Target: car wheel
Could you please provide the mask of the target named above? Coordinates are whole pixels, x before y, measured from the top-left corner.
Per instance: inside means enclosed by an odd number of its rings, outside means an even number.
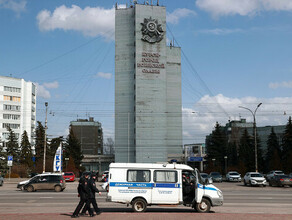
[[[251,181],[249,181],[249,185],[252,186]]]
[[[134,212],[145,212],[147,208],[147,205],[145,200],[143,199],[137,198],[139,199],[135,199],[132,204],[132,208]]]
[[[247,184],[245,180],[244,179],[244,184],[246,187]]]
[[[33,192],[34,191],[34,187],[31,185],[30,185],[26,188],[27,192]]]
[[[61,186],[57,185],[58,186],[55,186],[54,190],[57,192],[61,192],[62,190]]]
[[[203,197],[201,203],[196,203],[195,208],[196,211],[200,213],[208,213],[210,211],[211,205],[209,201],[210,200],[208,200],[204,198]]]

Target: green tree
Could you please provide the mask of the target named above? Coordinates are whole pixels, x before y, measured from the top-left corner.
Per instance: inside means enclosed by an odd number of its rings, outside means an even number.
[[[7,154],[5,150],[4,149],[4,142],[1,141],[1,138],[0,141],[0,170],[2,173],[3,174],[5,169],[6,171],[7,169]]]
[[[43,160],[44,150],[44,146],[45,130],[41,122],[39,121],[37,121],[37,126],[35,132],[36,136],[35,143],[35,149],[36,171],[38,172],[42,172]]]
[[[72,158],[74,162],[75,168],[78,169],[80,168],[80,165],[83,158],[83,155],[81,149],[81,145],[79,141],[75,136],[73,130],[70,128],[69,134],[66,140],[66,143],[64,147],[64,159],[65,157],[70,158]]]
[[[289,173],[287,172],[292,172],[292,126],[291,115],[288,120],[288,122],[286,126],[285,131],[282,142],[282,167],[284,172]]]
[[[253,140],[249,134],[248,133],[247,129],[245,129],[240,139],[239,148],[239,162],[241,166],[240,169],[241,169],[240,172],[244,173],[248,171],[254,171],[255,169],[255,162],[254,164],[255,159],[254,154],[255,156],[254,149]]]
[[[227,138],[224,132],[224,129],[220,126],[218,122],[216,122],[215,129],[214,129],[209,137],[208,141],[206,143],[206,148],[208,156],[208,160],[210,165],[215,165],[218,171],[224,172],[225,162],[224,158],[227,154]],[[214,160],[211,159],[216,159]]]
[[[264,169],[266,172],[265,168],[264,159],[262,147],[261,143],[261,139],[259,137],[257,132],[257,157],[258,170],[262,172]],[[254,140],[253,138],[253,147],[255,150]]]
[[[234,167],[238,165],[238,157],[237,153],[236,144],[234,143],[229,143],[228,145],[227,152],[228,162],[228,166]]]
[[[28,168],[32,168],[33,163],[32,160],[32,152],[31,145],[28,138],[27,133],[25,130],[22,135],[22,138],[20,146],[21,147],[20,154],[20,163],[27,166]]]
[[[274,128],[272,127],[270,135],[268,136],[267,145],[267,151],[265,161],[266,166],[266,170],[265,171],[273,170],[282,169],[280,155],[281,157],[281,151],[280,146],[276,133],[274,132]]]
[[[15,134],[13,130],[9,127],[7,129],[9,133],[8,136],[8,141],[6,143],[6,147],[7,155],[9,155],[13,156],[13,161],[14,163],[18,163],[19,161],[19,147],[17,139]]]

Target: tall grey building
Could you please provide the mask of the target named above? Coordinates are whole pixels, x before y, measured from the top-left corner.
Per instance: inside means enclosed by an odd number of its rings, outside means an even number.
[[[120,8],[116,7],[115,22],[115,136],[115,162],[164,162],[174,159],[180,159],[182,155],[182,124],[181,101],[181,52],[180,48],[172,46],[166,46],[166,8],[161,6],[134,4],[127,8]]]

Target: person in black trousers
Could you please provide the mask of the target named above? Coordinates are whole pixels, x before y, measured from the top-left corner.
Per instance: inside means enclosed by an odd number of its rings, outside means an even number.
[[[97,189],[96,184],[96,180],[97,176],[96,173],[92,173],[91,177],[88,184],[89,184],[90,193],[89,196],[89,203],[92,204],[93,208],[97,215],[101,213],[101,211],[98,207],[95,197],[95,193],[99,193],[100,196],[101,194],[101,192]],[[91,211],[90,206],[85,205],[80,215],[85,215],[86,211],[90,212]]]
[[[72,216],[70,217],[74,218],[77,218],[80,211],[84,204],[85,204],[86,207],[88,207],[90,206],[89,195],[90,197],[89,180],[88,181],[89,174],[87,173],[85,173],[84,177],[82,177],[80,178],[78,188],[77,187],[78,193],[79,198],[80,196],[80,201],[75,210]],[[91,217],[93,214],[91,210],[89,209],[88,211]]]

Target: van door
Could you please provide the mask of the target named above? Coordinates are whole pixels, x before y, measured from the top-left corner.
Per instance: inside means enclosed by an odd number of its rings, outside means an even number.
[[[178,181],[178,172],[173,170],[155,170],[153,180],[154,180],[152,192],[152,203],[155,204],[178,204],[179,202],[180,185]]]
[[[205,192],[203,182],[200,174],[198,170],[195,170],[196,178],[196,189],[195,198],[197,203],[201,203],[202,198],[204,194],[204,190]]]

